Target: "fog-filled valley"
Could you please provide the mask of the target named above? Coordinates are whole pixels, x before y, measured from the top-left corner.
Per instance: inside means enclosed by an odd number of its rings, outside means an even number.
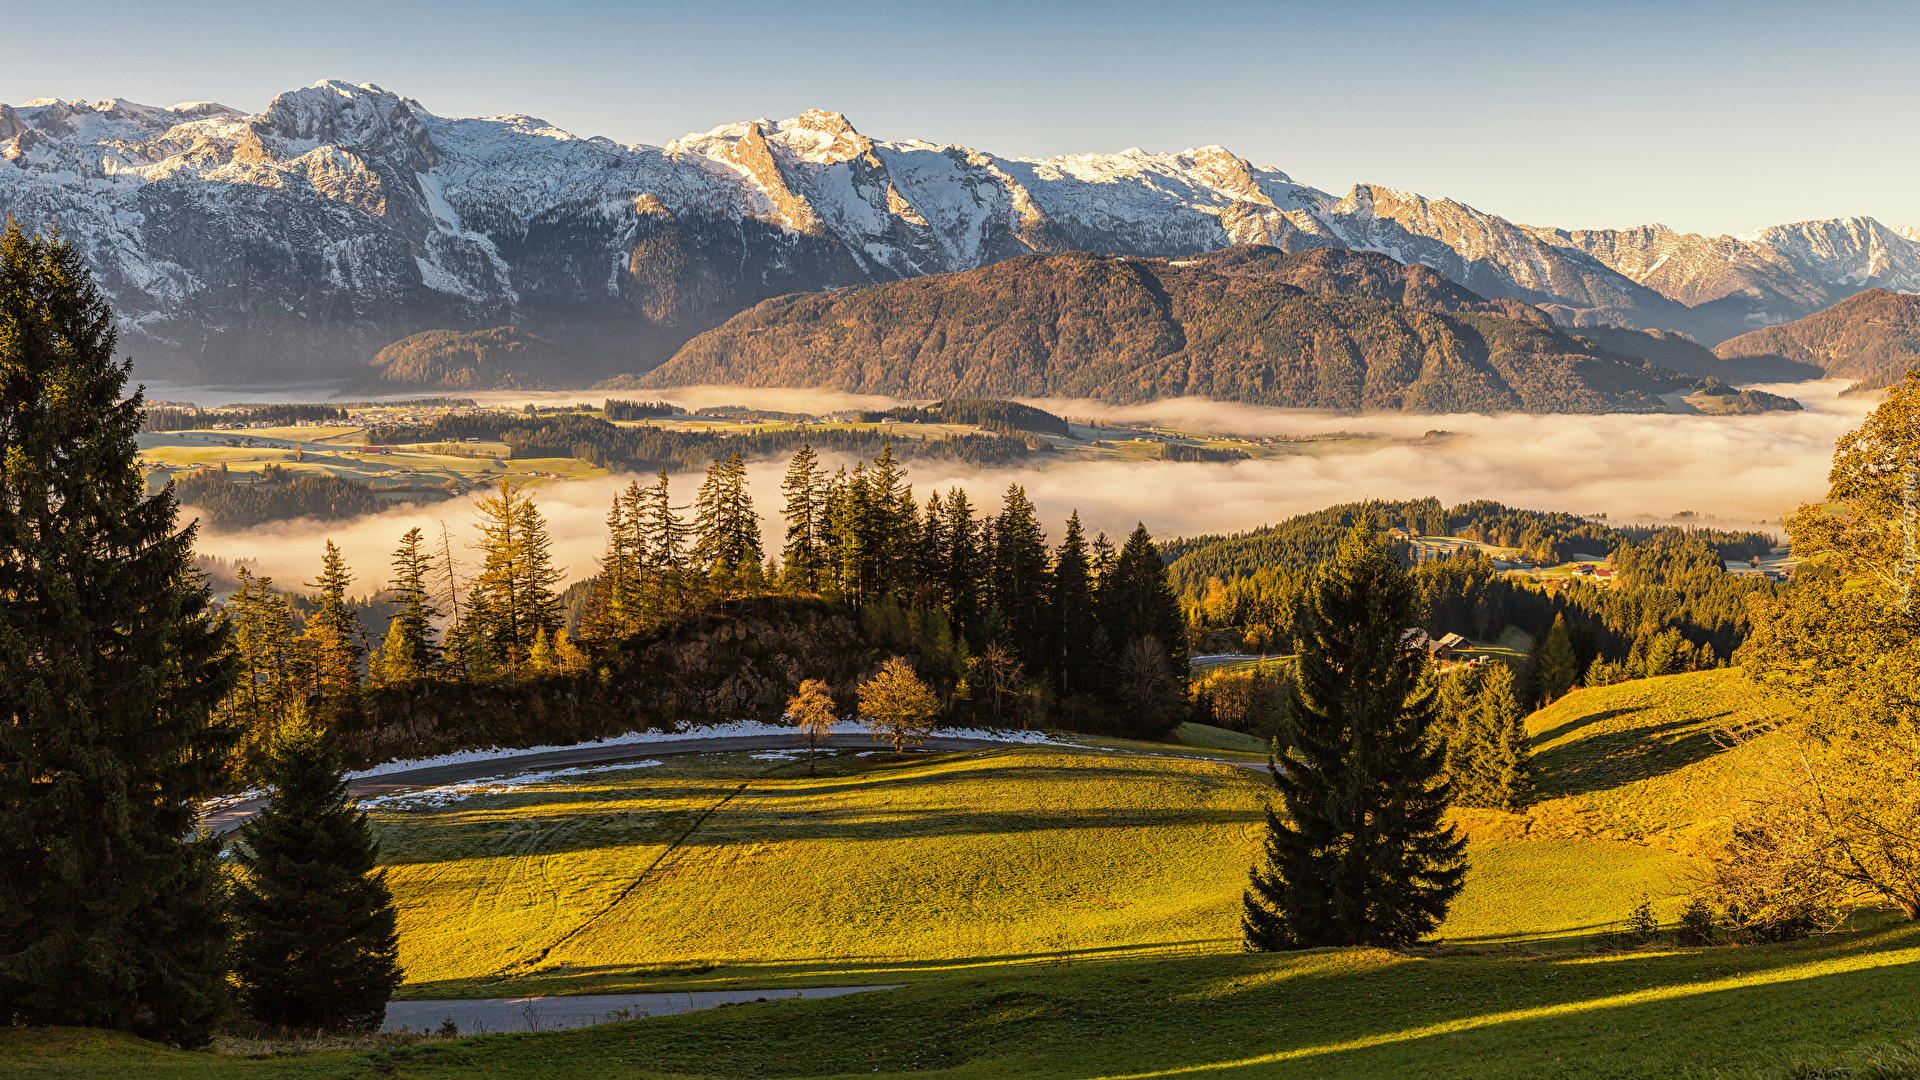
[[[1843,395],[1844,379],[1760,387],[1802,401],[1807,411],[1746,416],[1457,414],[1442,416],[1387,414],[1342,415],[1178,399],[1120,408],[1090,402],[1035,399],[1028,402],[1061,415],[1257,436],[1351,431],[1387,437],[1352,448],[1227,463],[1071,461],[1006,468],[973,468],[946,461],[909,460],[905,468],[918,498],[959,485],[975,505],[991,512],[1010,483],[1023,486],[1051,533],[1076,509],[1089,532],[1121,536],[1143,521],[1157,538],[1242,531],[1338,503],[1433,496],[1448,506],[1484,498],[1523,508],[1606,516],[1614,522],[1643,521],[1770,529],[1800,503],[1821,498],[1834,441],[1873,407],[1878,395]],[[467,539],[472,495],[345,521],[295,520],[224,532],[203,528],[196,547],[205,555],[247,560],[288,589],[318,572],[322,541],[331,538],[362,575],[355,589],[377,589],[395,538],[415,524],[435,535],[442,520]],[[613,495],[634,477],[619,475],[544,485],[534,493],[553,535],[555,557],[571,582],[590,576],[605,545],[605,514]],[[759,409],[819,412],[898,405],[890,398],[796,390],[695,387],[658,395],[688,409],[733,403]],[[779,548],[780,478],[787,464],[784,455],[748,463],[751,488],[770,552]],[[263,391],[154,387],[151,398],[187,397],[205,403],[261,399]],[[561,404],[591,396],[584,393],[474,394],[482,404]],[[675,502],[691,502],[700,475],[682,472],[672,480]],[[853,463],[847,456],[823,455],[830,467]],[[323,397],[275,392],[274,398]]]

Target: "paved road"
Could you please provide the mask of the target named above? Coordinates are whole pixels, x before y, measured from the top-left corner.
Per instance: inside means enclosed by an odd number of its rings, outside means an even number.
[[[906,984],[768,990],[698,991],[675,993],[591,995],[455,1000],[395,1001],[388,1003],[382,1031],[437,1030],[445,1020],[452,1019],[462,1035],[569,1029],[607,1022],[682,1013],[748,1001],[799,998],[824,998],[897,988]]]
[[[759,735],[617,745],[586,745],[555,751],[513,755],[485,760],[388,773],[349,781],[349,793],[360,799],[471,780],[590,765],[608,765],[677,755],[744,751],[805,749],[804,739],[797,735]],[[231,833],[260,810],[265,801],[258,799],[227,806],[204,816],[201,823],[214,834]],[[922,749],[967,751],[1022,744],[980,739],[931,737],[923,742]],[[834,734],[817,742],[822,747],[875,749],[878,745],[866,734]]]

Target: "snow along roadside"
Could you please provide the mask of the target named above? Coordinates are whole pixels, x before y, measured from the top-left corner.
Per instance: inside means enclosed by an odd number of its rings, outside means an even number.
[[[516,748],[497,747],[456,752],[432,757],[384,762],[368,769],[347,773],[350,780],[443,766],[487,761],[594,746],[649,745],[708,739],[779,735],[798,736],[798,728],[755,721],[737,721],[703,728],[694,728],[679,732],[641,731],[583,743]],[[1078,745],[1038,731],[1026,730],[997,731],[977,728],[936,728],[931,737],[977,739],[1014,744],[1070,746]],[[866,725],[842,720],[834,725],[833,734],[863,734],[871,731]]]

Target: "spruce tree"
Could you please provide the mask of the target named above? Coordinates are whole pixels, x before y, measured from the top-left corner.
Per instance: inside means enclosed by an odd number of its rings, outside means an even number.
[[[10,222],[0,240],[0,605],[0,1014],[7,1022],[110,1027],[182,1045],[203,1045],[226,1003],[225,948],[216,842],[194,840],[198,801],[216,793],[235,732],[213,712],[236,678],[225,622],[208,618],[209,596],[193,567],[193,527],[176,528],[172,489],[147,498],[135,440],[143,418],[141,393],[121,397],[131,365],[115,362],[113,320],[78,251],[57,239],[25,235]]]
[[[532,499],[503,479],[496,494],[475,503],[482,519],[474,526],[482,533],[483,564],[470,593],[469,637],[482,645],[483,657],[517,675],[541,629],[550,630],[560,624],[559,599],[553,591],[563,572],[551,565],[550,542],[543,519]]]
[[[1076,510],[1069,517],[1062,542],[1056,553],[1052,577],[1053,617],[1057,650],[1053,666],[1061,695],[1085,694],[1098,687],[1091,677],[1090,651],[1097,622],[1094,607],[1093,586],[1086,542]]]
[[[1535,662],[1536,687],[1543,705],[1559,698],[1570,690],[1580,675],[1563,615],[1556,614],[1552,626],[1536,651]]]
[[[312,726],[296,725],[277,736],[264,776],[273,789],[268,807],[241,828],[234,851],[241,874],[233,895],[237,928],[234,968],[248,1014],[261,1023],[298,1029],[377,1029],[388,1000],[403,978],[397,963],[396,913],[382,876],[376,872],[377,847],[365,814],[350,799],[340,754],[332,737]]]
[[[233,630],[232,651],[240,666],[237,685],[222,703],[221,714],[240,734],[243,763],[258,763],[283,718],[302,713],[311,684],[309,652],[294,628],[291,608],[285,596],[273,590],[271,577],[254,577],[243,565],[238,573],[241,587],[229,600],[224,616]]]
[[[699,569],[710,571],[720,567],[731,573],[759,564],[763,556],[758,521],[747,487],[744,463],[737,451],[724,459],[714,458],[696,500],[694,563]]]
[[[1514,678],[1511,668],[1504,664],[1495,664],[1485,677],[1477,706],[1479,728],[1483,732],[1487,749],[1484,759],[1489,797],[1484,804],[1507,810],[1517,810],[1532,792],[1530,744],[1525,725],[1525,713],[1514,692]]]
[[[1163,646],[1170,670],[1180,677],[1186,672],[1185,622],[1166,573],[1164,561],[1143,524],[1138,525],[1113,561],[1099,593],[1099,615],[1117,651],[1123,654],[1130,643],[1151,635]]]
[[[981,580],[983,575],[981,529],[964,490],[954,485],[947,494],[941,533],[942,563],[941,585],[949,619],[956,631],[972,640],[980,612]]]
[[[780,556],[792,586],[812,592],[818,590],[822,556],[825,473],[809,444],[804,443],[792,458],[782,485],[785,501],[783,510],[787,525],[786,540]]]
[[[1264,951],[1332,945],[1400,946],[1416,942],[1440,923],[1464,879],[1464,838],[1440,823],[1451,793],[1441,775],[1444,750],[1429,739],[1438,697],[1424,652],[1403,646],[1404,630],[1419,623],[1417,582],[1383,543],[1371,520],[1363,516],[1340,543],[1335,559],[1317,570],[1305,602],[1310,623],[1301,643],[1289,705],[1291,721],[1285,762],[1271,767],[1285,817],[1269,808],[1261,863],[1255,866],[1243,902],[1243,931],[1248,948]]]
[[[1050,668],[1050,572],[1045,534],[1040,530],[1033,505],[1019,485],[1010,485],[994,528],[995,540],[989,578],[991,602],[998,608],[1009,629],[1012,648],[1024,667],[1037,675]]]

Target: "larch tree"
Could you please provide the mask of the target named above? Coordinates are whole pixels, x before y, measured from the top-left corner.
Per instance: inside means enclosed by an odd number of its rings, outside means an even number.
[[[432,580],[435,570],[431,553],[423,549],[424,537],[417,525],[403,534],[399,548],[393,554],[393,577],[389,586],[389,599],[400,607],[392,618],[375,671],[378,681],[389,686],[404,685],[428,678],[439,668],[439,649],[432,637],[432,620],[441,614],[432,603]]]
[[[305,702],[311,687],[309,650],[295,630],[290,604],[285,596],[273,591],[271,577],[256,577],[243,565],[239,571],[240,589],[230,597],[223,616],[231,627],[233,655],[239,663],[238,681],[221,706],[221,714],[239,733],[242,767],[247,770],[260,761],[273,734],[286,720],[305,718]]]
[[[177,527],[171,488],[148,498],[135,440],[144,416],[141,393],[122,397],[131,364],[114,361],[113,317],[77,250],[56,238],[26,235],[10,222],[0,240],[0,647],[0,1014],[11,1022],[116,1028],[183,1046],[202,1046],[228,1003],[217,840],[194,840],[199,800],[217,794],[235,733],[214,714],[237,675],[226,625],[209,617],[209,596],[192,563],[193,526]]]
[[[1400,946],[1416,942],[1439,924],[1464,881],[1464,838],[1440,821],[1452,794],[1442,775],[1443,748],[1428,738],[1436,715],[1436,689],[1424,651],[1404,646],[1404,628],[1418,624],[1418,585],[1383,542],[1371,519],[1363,516],[1340,543],[1334,560],[1317,570],[1306,599],[1309,618],[1290,695],[1290,737],[1285,760],[1270,767],[1285,817],[1269,806],[1263,848],[1243,901],[1243,934],[1249,949],[1268,951],[1334,945]]]
[[[240,871],[232,902],[237,930],[234,971],[248,1013],[259,1022],[287,1028],[377,1030],[392,992],[401,982],[395,908],[377,864],[377,849],[367,817],[349,798],[341,755],[332,735],[311,726],[293,724],[277,735],[263,775],[272,790],[268,806],[239,830],[234,857]]]
[[[809,773],[814,772],[814,753],[817,742],[831,734],[832,726],[837,718],[837,710],[829,687],[824,681],[816,679],[803,680],[796,695],[789,699],[786,706],[786,715],[791,718],[807,742]]]
[[[861,712],[870,724],[874,741],[890,741],[897,755],[908,744],[919,744],[932,730],[939,708],[938,701],[905,658],[893,657],[883,664],[881,670],[858,687],[858,699]]]
[[[336,702],[356,694],[360,688],[360,662],[365,653],[360,625],[346,598],[346,588],[353,579],[337,546],[329,538],[324,545],[322,574],[309,587],[317,589],[320,609],[307,623],[306,638],[313,660],[314,692],[323,698]]]

